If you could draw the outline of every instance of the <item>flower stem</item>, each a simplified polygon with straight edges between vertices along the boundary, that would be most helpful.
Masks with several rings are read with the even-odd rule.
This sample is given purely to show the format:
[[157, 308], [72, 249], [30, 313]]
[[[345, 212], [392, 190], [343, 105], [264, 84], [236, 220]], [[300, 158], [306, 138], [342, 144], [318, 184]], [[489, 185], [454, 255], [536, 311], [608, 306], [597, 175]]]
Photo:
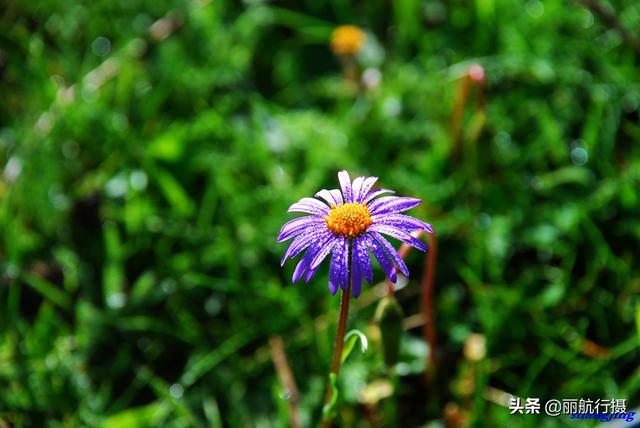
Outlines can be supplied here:
[[349, 286], [342, 294], [341, 300], [339, 320], [337, 333], [331, 369], [331, 373], [334, 373], [337, 377], [340, 367], [344, 340], [350, 300], [350, 293], [351, 285], [349, 280]]
[[426, 341], [429, 346], [429, 363], [426, 368], [425, 373], [427, 379], [431, 384], [435, 371], [437, 362], [436, 355], [436, 337], [435, 320], [432, 301], [432, 297], [434, 285], [437, 251], [437, 242], [436, 235], [433, 233], [429, 235], [429, 250], [426, 256], [426, 270], [423, 277], [422, 288], [422, 309], [424, 316], [424, 320], [423, 333]]
[[[349, 307], [351, 290], [351, 279], [350, 268], [349, 271], [349, 279], [347, 289], [342, 292], [338, 325], [330, 374], [335, 374], [336, 378], [338, 376], [341, 364], [343, 347]], [[332, 398], [332, 388], [330, 383], [328, 383], [324, 402], [325, 406], [331, 402]], [[322, 427], [325, 428], [329, 428], [331, 425], [331, 420], [329, 415], [327, 415], [323, 418]]]

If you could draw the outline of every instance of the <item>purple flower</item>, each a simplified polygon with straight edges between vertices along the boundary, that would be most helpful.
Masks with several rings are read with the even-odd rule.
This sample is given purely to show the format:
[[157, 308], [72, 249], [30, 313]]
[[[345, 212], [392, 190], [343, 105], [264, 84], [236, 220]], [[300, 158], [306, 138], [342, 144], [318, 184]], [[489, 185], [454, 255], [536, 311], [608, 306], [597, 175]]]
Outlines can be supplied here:
[[350, 276], [354, 298], [360, 295], [363, 277], [370, 285], [373, 280], [369, 251], [378, 261], [389, 280], [396, 283], [396, 267], [406, 276], [410, 275], [406, 265], [396, 250], [382, 235], [388, 235], [423, 251], [427, 249], [425, 244], [411, 235], [411, 231], [424, 230], [432, 234], [432, 225], [401, 213], [420, 204], [421, 200], [407, 197], [379, 196], [395, 192], [385, 189], [372, 189], [378, 177], [357, 177], [352, 183], [346, 170], [337, 174], [342, 189], [321, 190], [315, 196], [320, 199], [305, 197], [290, 207], [288, 212], [303, 212], [311, 215], [296, 218], [284, 224], [278, 237], [278, 242], [294, 239], [282, 258], [281, 265], [289, 258], [306, 251], [298, 263], [293, 274], [292, 283], [302, 278], [307, 282], [311, 279], [324, 259], [331, 253], [329, 272], [329, 289], [333, 295], [340, 288], [347, 290]]

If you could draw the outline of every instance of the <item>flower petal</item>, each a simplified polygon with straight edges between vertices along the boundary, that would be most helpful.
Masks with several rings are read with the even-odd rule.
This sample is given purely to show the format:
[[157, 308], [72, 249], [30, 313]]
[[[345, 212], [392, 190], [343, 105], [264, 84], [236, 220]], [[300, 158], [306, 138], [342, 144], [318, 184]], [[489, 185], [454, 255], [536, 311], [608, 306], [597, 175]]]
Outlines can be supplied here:
[[379, 198], [367, 206], [371, 214], [399, 213], [408, 210], [420, 204], [422, 201], [419, 199], [407, 197], [398, 197], [391, 196]]
[[400, 197], [394, 196], [384, 196], [370, 202], [367, 206], [370, 212], [375, 208], [383, 204], [385, 204], [389, 202], [399, 198]]
[[293, 274], [292, 279], [293, 283], [297, 282], [307, 271], [312, 263], [315, 259], [318, 254], [322, 252], [323, 248], [330, 240], [335, 239], [333, 235], [332, 234], [324, 239], [315, 241], [309, 248], [305, 253], [301, 260], [298, 263]]
[[338, 177], [342, 191], [345, 203], [349, 203], [353, 202], [353, 195], [351, 181], [347, 172], [343, 170], [338, 173]]
[[355, 251], [352, 251], [350, 257], [352, 258], [351, 265], [351, 285], [353, 297], [357, 297], [360, 295], [362, 282], [362, 270], [360, 265], [356, 259]]
[[388, 193], [394, 194], [395, 192], [391, 190], [387, 189], [377, 189], [370, 191], [363, 199], [362, 203], [366, 204], [373, 199], [383, 194]]
[[328, 190], [324, 189], [318, 192], [314, 195], [323, 199], [331, 206], [341, 205], [343, 202], [341, 191], [337, 189]]
[[370, 285], [373, 281], [373, 274], [369, 254], [366, 243], [364, 237], [357, 237], [353, 242], [353, 250], [356, 255], [356, 259], [353, 261], [359, 263], [364, 277]]
[[372, 273], [370, 261], [364, 238], [360, 237], [354, 240], [352, 244], [352, 261], [351, 265], [352, 269], [352, 291], [354, 297], [358, 297], [361, 292], [362, 278], [364, 277], [370, 284], [372, 281]]
[[412, 246], [422, 251], [426, 251], [427, 247], [425, 243], [415, 238], [405, 231], [399, 228], [393, 226], [381, 224], [374, 224], [369, 227], [369, 231], [373, 231], [388, 235]]
[[358, 201], [361, 190], [365, 177], [357, 177], [353, 180], [352, 187], [352, 202], [356, 202]]
[[306, 197], [289, 207], [288, 212], [304, 212], [319, 215], [327, 215], [329, 211], [329, 207], [325, 204], [319, 200], [312, 198]]
[[292, 242], [281, 259], [281, 265], [282, 267], [289, 257], [293, 258], [309, 246], [315, 242], [313, 241], [323, 240], [332, 235], [330, 231], [326, 228], [320, 229], [322, 228], [316, 229], [311, 228], [298, 235]]
[[378, 215], [373, 215], [372, 219], [374, 223], [384, 224], [400, 228], [409, 231], [424, 230], [429, 233], [433, 233], [433, 229], [431, 225], [416, 218], [401, 214], [382, 214]]
[[322, 262], [331, 251], [332, 249], [338, 241], [333, 234], [331, 235], [329, 240], [325, 242], [322, 246], [321, 250], [318, 252], [310, 263], [308, 270], [305, 276], [305, 283], [307, 283], [315, 273], [320, 266]]
[[338, 289], [338, 284], [333, 282], [330, 280], [329, 279], [328, 286], [329, 290], [332, 295], [335, 295]]
[[298, 281], [303, 275], [307, 268], [308, 264], [307, 253], [309, 253], [313, 248], [312, 246], [305, 254], [300, 260], [296, 266], [296, 267], [292, 276], [292, 283], [294, 283]]
[[325, 221], [322, 217], [315, 215], [305, 216], [295, 218], [289, 221], [282, 226], [280, 233], [277, 239], [277, 242], [281, 242], [289, 239], [305, 231], [305, 229], [311, 227], [315, 226], [319, 226]]
[[331, 251], [338, 240], [332, 233], [331, 236], [322, 243], [320, 251], [315, 255], [309, 266], [310, 269], [316, 269]]
[[371, 235], [367, 234], [364, 238], [368, 247], [378, 261], [385, 274], [389, 280], [394, 284], [397, 280], [396, 273], [392, 263], [389, 259], [387, 254], [383, 248]]
[[355, 201], [359, 203], [362, 203], [372, 187], [378, 179], [378, 177], [368, 177], [364, 179], [364, 180], [361, 188], [359, 194], [356, 195], [356, 197]]
[[379, 233], [374, 231], [369, 231], [370, 234], [374, 240], [375, 240], [383, 246], [386, 252], [393, 262], [396, 267], [406, 276], [409, 276], [409, 272], [407, 267], [405, 263], [399, 254], [393, 246], [383, 237]]
[[333, 248], [333, 252], [330, 264], [329, 277], [329, 288], [334, 295], [338, 288], [346, 289], [348, 282], [348, 264], [349, 242], [345, 237], [339, 237], [336, 244]]

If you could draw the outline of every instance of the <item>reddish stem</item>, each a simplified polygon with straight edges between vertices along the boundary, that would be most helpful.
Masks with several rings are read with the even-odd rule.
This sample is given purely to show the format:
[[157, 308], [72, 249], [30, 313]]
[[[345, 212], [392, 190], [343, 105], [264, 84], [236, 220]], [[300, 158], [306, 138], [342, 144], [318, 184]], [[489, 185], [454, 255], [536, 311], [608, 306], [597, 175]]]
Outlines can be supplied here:
[[[349, 270], [349, 283], [347, 289], [342, 292], [339, 318], [335, 344], [330, 373], [334, 373], [337, 379], [341, 364], [343, 346], [348, 316], [351, 288], [351, 281], [350, 268]], [[324, 402], [325, 406], [332, 401], [332, 385], [328, 383]], [[322, 428], [328, 428], [331, 426], [331, 421], [329, 417], [324, 417], [322, 423]]]
[[302, 427], [300, 420], [299, 412], [297, 404], [299, 398], [299, 394], [296, 382], [292, 371], [288, 363], [284, 347], [284, 344], [281, 336], [277, 336], [270, 339], [272, 358], [280, 381], [288, 392], [290, 397], [288, 399], [289, 403], [290, 423], [292, 428], [298, 428]]
[[349, 283], [349, 287], [342, 293], [341, 300], [339, 320], [333, 357], [332, 361], [331, 372], [338, 376], [341, 363], [341, 359], [345, 333], [348, 315], [351, 288]]
[[[409, 251], [414, 248], [407, 244], [402, 244], [398, 251], [400, 257], [404, 260]], [[388, 279], [385, 280], [386, 288], [386, 294], [388, 297], [394, 295], [394, 284]], [[421, 230], [414, 234], [415, 239], [419, 239], [425, 232]]]
[[433, 374], [436, 367], [436, 335], [434, 314], [432, 301], [437, 253], [437, 242], [435, 234], [429, 234], [429, 250], [425, 258], [426, 268], [422, 283], [422, 309], [424, 317], [424, 322], [423, 331], [425, 339], [429, 346], [429, 364], [426, 371], [429, 380], [433, 380]]
[[463, 150], [463, 122], [465, 110], [468, 103], [469, 97], [473, 88], [477, 86], [477, 92], [476, 109], [483, 112], [485, 104], [483, 86], [486, 78], [484, 70], [479, 64], [473, 64], [461, 79], [457, 85], [451, 117], [450, 123], [451, 131], [451, 137], [453, 141], [453, 156], [456, 160], [461, 158]]

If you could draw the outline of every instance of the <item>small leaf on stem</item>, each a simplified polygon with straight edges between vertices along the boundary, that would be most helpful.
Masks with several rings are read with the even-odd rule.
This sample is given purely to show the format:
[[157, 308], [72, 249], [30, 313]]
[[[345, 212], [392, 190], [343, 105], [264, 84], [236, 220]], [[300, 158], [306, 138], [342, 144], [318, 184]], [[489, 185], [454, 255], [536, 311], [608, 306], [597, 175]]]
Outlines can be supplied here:
[[341, 357], [341, 364], [346, 360], [353, 350], [358, 339], [360, 342], [361, 352], [364, 353], [367, 351], [368, 345], [368, 341], [365, 335], [360, 331], [356, 329], [350, 331], [345, 335], [344, 342], [344, 346]]

